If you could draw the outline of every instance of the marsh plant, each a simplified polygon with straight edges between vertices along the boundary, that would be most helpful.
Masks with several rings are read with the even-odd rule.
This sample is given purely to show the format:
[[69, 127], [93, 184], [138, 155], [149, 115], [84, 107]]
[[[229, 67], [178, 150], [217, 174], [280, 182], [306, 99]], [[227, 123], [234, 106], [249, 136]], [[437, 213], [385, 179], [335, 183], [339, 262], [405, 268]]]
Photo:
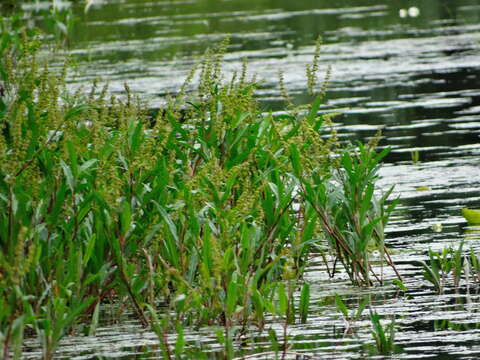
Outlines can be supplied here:
[[347, 306], [340, 296], [336, 294], [335, 297], [335, 303], [337, 310], [341, 313], [343, 320], [345, 324], [344, 336], [349, 336], [355, 334], [355, 323], [361, 320], [363, 312], [367, 306], [371, 301], [369, 297], [365, 297], [360, 300], [356, 308], [349, 310]]
[[457, 248], [450, 246], [438, 251], [428, 250], [428, 260], [419, 262], [424, 270], [423, 275], [424, 279], [431, 283], [438, 294], [443, 294], [446, 288], [450, 285], [453, 289], [458, 290], [461, 284], [463, 274], [464, 284], [469, 290], [471, 285], [478, 285], [480, 282], [480, 269], [478, 255], [472, 247], [468, 253], [463, 250], [464, 241], [461, 241]]
[[[246, 66], [226, 80], [220, 67], [228, 42], [209, 52], [197, 69], [200, 79], [197, 92], [187, 93], [184, 89], [153, 119], [126, 85], [124, 98], [110, 96], [107, 87], [92, 86], [91, 91], [68, 92], [65, 79], [68, 67], [53, 71], [37, 56], [40, 43], [33, 33], [21, 29], [13, 38], [3, 21], [0, 64], [0, 341], [4, 358], [21, 356], [23, 337], [36, 335], [44, 348], [43, 358], [50, 360], [63, 336], [80, 332], [94, 335], [99, 319], [99, 307], [106, 301], [127, 302], [143, 326], [151, 326], [162, 340], [165, 357], [181, 356], [183, 343], [172, 349], [165, 335], [190, 326], [222, 326], [226, 358], [233, 358], [235, 338], [254, 326], [263, 330], [269, 315], [279, 318], [287, 325], [297, 321], [308, 322], [309, 287], [301, 277], [315, 245], [323, 244], [355, 284], [368, 285], [380, 279], [369, 262], [369, 250], [378, 248], [392, 267], [384, 243], [384, 228], [395, 203], [387, 204], [388, 193], [378, 196], [375, 190], [376, 173], [385, 151], [377, 154], [374, 144], [340, 147], [331, 126], [331, 115], [317, 113], [323, 98], [318, 95], [306, 111], [291, 111], [281, 115], [262, 112], [253, 95], [257, 84], [248, 77]], [[293, 293], [301, 288], [301, 301], [295, 305]]]
[[[72, 33], [75, 23], [79, 20], [74, 14], [73, 8], [75, 1], [65, 1], [51, 0], [40, 2], [37, 0], [2, 0], [0, 3], [0, 11], [3, 15], [2, 19], [9, 19], [4, 15], [11, 15], [11, 17], [17, 17], [29, 20], [26, 24], [29, 28], [41, 28], [45, 35], [49, 40], [53, 40], [57, 45], [64, 46], [68, 44], [70, 34]], [[82, 1], [80, 2], [85, 4], [85, 12], [94, 4], [89, 1]], [[31, 3], [28, 9], [24, 6]]]
[[[362, 315], [367, 306], [369, 306], [369, 317], [372, 337], [375, 342], [375, 348], [374, 353], [385, 355], [389, 355], [398, 350], [399, 350], [395, 343], [395, 335], [396, 331], [395, 324], [395, 317], [392, 316], [391, 322], [387, 325], [382, 323], [382, 316], [372, 309], [370, 295], [357, 300], [359, 302], [350, 310], [346, 304], [339, 295], [335, 295], [335, 302], [336, 308], [341, 315], [345, 324], [344, 337], [349, 336], [357, 336], [356, 330], [359, 327], [356, 323], [362, 320]], [[370, 348], [368, 352], [372, 352]]]
[[370, 316], [372, 327], [372, 335], [375, 342], [377, 352], [382, 355], [391, 355], [395, 350], [395, 335], [396, 331], [395, 326], [395, 319], [393, 316], [391, 322], [387, 325], [382, 325], [381, 320], [381, 316], [373, 310], [370, 310]]

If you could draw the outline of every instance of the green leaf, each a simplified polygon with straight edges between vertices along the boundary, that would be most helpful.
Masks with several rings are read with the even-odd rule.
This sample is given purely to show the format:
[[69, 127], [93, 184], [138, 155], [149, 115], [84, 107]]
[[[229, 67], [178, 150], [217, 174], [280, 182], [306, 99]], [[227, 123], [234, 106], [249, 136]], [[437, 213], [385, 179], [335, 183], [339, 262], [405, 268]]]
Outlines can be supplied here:
[[368, 297], [366, 297], [362, 299], [359, 305], [355, 314], [355, 320], [360, 320], [362, 314], [364, 310], [369, 303], [370, 301]]
[[301, 178], [302, 176], [302, 169], [299, 151], [298, 150], [295, 144], [292, 143], [290, 146], [290, 157], [295, 176], [297, 176], [297, 178]]
[[393, 282], [400, 290], [405, 292], [405, 291], [409, 290], [407, 288], [402, 281], [398, 279], [394, 279]]
[[343, 301], [339, 295], [335, 294], [335, 301], [337, 309], [338, 310], [342, 313], [345, 318], [348, 318], [348, 309]]
[[185, 346], [185, 341], [184, 330], [182, 325], [179, 321], [176, 326], [176, 330], [177, 334], [175, 345], [175, 352], [176, 358], [181, 359]]
[[211, 240], [211, 232], [208, 226], [205, 229], [205, 233], [203, 237], [203, 246], [201, 250], [202, 252], [202, 259], [206, 266], [206, 270], [211, 274], [214, 270], [213, 266], [214, 262], [213, 258]]
[[461, 210], [461, 213], [464, 218], [465, 218], [470, 225], [479, 225], [480, 223], [480, 210], [477, 210], [465, 208]]
[[89, 160], [84, 162], [79, 168], [79, 175], [86, 171], [91, 167], [98, 162], [98, 159], [91, 159]]
[[89, 199], [86, 200], [82, 203], [80, 208], [78, 212], [77, 219], [78, 223], [81, 223], [92, 209], [91, 204], [93, 200], [93, 196], [90, 196]]
[[[307, 119], [310, 124], [314, 124], [315, 121], [317, 117], [320, 106], [322, 102], [322, 97], [318, 96], [314, 101], [310, 109], [310, 111], [307, 117]], [[317, 125], [319, 128], [321, 124], [317, 124]]]
[[367, 211], [372, 207], [372, 201], [374, 190], [374, 184], [370, 182], [367, 186], [366, 190], [365, 190], [363, 198], [361, 202], [360, 214], [363, 219], [367, 215]]
[[94, 301], [94, 297], [89, 297], [78, 303], [72, 306], [67, 314], [67, 316], [60, 320], [58, 324], [57, 325], [58, 328], [62, 330], [68, 326]]
[[253, 289], [252, 292], [252, 302], [255, 312], [258, 321], [259, 320], [263, 320], [264, 318], [264, 306], [261, 294], [260, 293], [257, 289]]
[[97, 107], [85, 104], [80, 104], [69, 109], [63, 118], [67, 121], [75, 117], [88, 110], [95, 109], [97, 109]]
[[236, 308], [237, 300], [237, 274], [235, 271], [228, 283], [227, 288], [227, 297], [226, 302], [227, 314], [231, 316], [234, 312]]
[[67, 140], [66, 144], [70, 163], [70, 167], [73, 175], [76, 179], [78, 175], [78, 162], [76, 150], [72, 142]]
[[310, 302], [310, 286], [308, 283], [304, 283], [306, 284], [303, 284], [300, 297], [300, 301], [299, 310], [301, 318], [301, 323], [306, 323], [308, 315]]
[[288, 307], [288, 299], [285, 286], [283, 283], [279, 283], [277, 287], [278, 303], [278, 309], [277, 309], [280, 315], [285, 316], [286, 316]]
[[441, 293], [442, 291], [442, 286], [438, 273], [436, 273], [435, 269], [432, 265], [432, 268], [427, 265], [424, 261], [419, 261], [419, 262], [423, 267], [425, 271], [423, 275], [425, 279], [433, 284], [437, 291], [437, 292]]
[[67, 181], [67, 183], [71, 191], [74, 192], [75, 186], [74, 178], [71, 170], [69, 166], [62, 160], [60, 160], [60, 164], [61, 166]]
[[83, 263], [85, 266], [88, 262], [92, 254], [95, 247], [96, 239], [96, 235], [94, 232], [90, 238], [87, 244], [83, 259]]
[[124, 200], [121, 215], [121, 232], [122, 236], [126, 236], [131, 226], [132, 220], [132, 210], [129, 202]]
[[165, 222], [166, 222], [171, 234], [174, 238], [177, 243], [179, 242], [178, 233], [177, 234], [177, 229], [171, 218], [163, 207], [156, 202], [154, 201], [158, 211]]
[[379, 153], [374, 157], [374, 162], [375, 164], [379, 162], [387, 155], [391, 152], [391, 148], [390, 147], [386, 147]]
[[274, 330], [271, 328], [268, 329], [268, 334], [271, 345], [272, 345], [273, 351], [278, 351], [280, 348], [280, 344], [277, 337], [275, 330]]
[[137, 120], [136, 125], [133, 121], [130, 125], [129, 134], [130, 152], [130, 156], [135, 156], [138, 149], [143, 139], [142, 132], [142, 122]]
[[92, 319], [90, 324], [88, 332], [88, 336], [95, 336], [99, 321], [100, 307], [100, 302], [98, 302], [95, 307], [94, 311], [92, 315]]

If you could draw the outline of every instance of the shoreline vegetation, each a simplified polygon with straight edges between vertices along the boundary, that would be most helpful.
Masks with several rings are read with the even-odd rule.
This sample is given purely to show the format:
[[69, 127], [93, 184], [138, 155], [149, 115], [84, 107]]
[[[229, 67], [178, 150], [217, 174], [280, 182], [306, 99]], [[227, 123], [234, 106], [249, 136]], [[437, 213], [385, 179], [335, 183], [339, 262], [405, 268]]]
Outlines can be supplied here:
[[[21, 17], [1, 21], [0, 56], [0, 348], [3, 358], [21, 358], [24, 338], [36, 336], [41, 344], [44, 359], [52, 359], [62, 337], [71, 334], [94, 335], [105, 303], [123, 303], [131, 310], [144, 327], [150, 327], [158, 336], [164, 358], [189, 358], [188, 348], [183, 339], [184, 328], [214, 326], [223, 329], [216, 334], [226, 360], [239, 355], [234, 341], [254, 328], [267, 331], [272, 320], [285, 325], [281, 344], [271, 332], [272, 350], [282, 359], [289, 353], [287, 325], [308, 322], [310, 287], [302, 276], [311, 256], [323, 257], [330, 278], [341, 272], [357, 286], [381, 285], [384, 280], [372, 262], [372, 252], [377, 250], [383, 263], [393, 268], [401, 285], [401, 281], [384, 243], [384, 229], [397, 201], [386, 201], [392, 190], [380, 195], [375, 186], [381, 160], [389, 150], [375, 151], [377, 138], [366, 144], [343, 144], [337, 139], [331, 114], [319, 114], [326, 86], [317, 86], [320, 41], [306, 75], [313, 103], [298, 107], [289, 104], [285, 90], [286, 112], [279, 116], [263, 111], [255, 99], [256, 81], [248, 76], [246, 64], [227, 80], [220, 69], [228, 40], [206, 53], [167, 108], [154, 118], [148, 117], [148, 108], [125, 86], [125, 97], [110, 96], [107, 86], [100, 88], [93, 84], [90, 91], [70, 93], [65, 82], [69, 62], [56, 74], [38, 54], [43, 41], [35, 30], [25, 28]], [[385, 336], [377, 314], [371, 314], [379, 350], [392, 352], [393, 333]], [[200, 79], [195, 93], [185, 91], [197, 73]], [[177, 333], [176, 344], [168, 344], [167, 333]]]

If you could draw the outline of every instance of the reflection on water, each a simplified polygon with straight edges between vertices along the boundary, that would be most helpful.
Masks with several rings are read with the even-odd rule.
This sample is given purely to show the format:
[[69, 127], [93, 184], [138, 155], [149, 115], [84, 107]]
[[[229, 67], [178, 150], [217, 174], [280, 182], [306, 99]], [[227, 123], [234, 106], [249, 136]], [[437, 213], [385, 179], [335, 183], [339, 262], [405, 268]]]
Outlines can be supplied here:
[[[480, 85], [480, 6], [476, 0], [429, 0], [400, 2], [371, 0], [191, 0], [163, 1], [141, 0], [101, 0], [85, 14], [78, 3], [77, 13], [80, 18], [70, 39], [71, 50], [78, 62], [78, 75], [71, 80], [80, 83], [99, 77], [108, 82], [113, 91], [123, 91], [123, 81], [128, 81], [132, 89], [148, 97], [153, 107], [162, 106], [163, 96], [177, 90], [193, 64], [206, 49], [230, 34], [231, 42], [226, 58], [225, 71], [239, 69], [243, 58], [249, 58], [251, 73], [258, 73], [263, 82], [258, 94], [266, 109], [281, 110], [284, 104], [276, 81], [279, 70], [283, 71], [286, 85], [295, 101], [301, 103], [310, 101], [306, 93], [305, 67], [311, 60], [317, 35], [323, 36], [321, 72], [331, 65], [333, 70], [329, 93], [321, 111], [339, 111], [344, 114], [336, 118], [339, 133], [345, 141], [368, 139], [379, 129], [383, 130], [382, 146], [391, 146], [392, 150], [381, 173], [384, 187], [396, 184], [395, 195], [401, 197], [400, 205], [388, 230], [388, 243], [409, 290], [402, 295], [392, 286], [370, 290], [353, 288], [340, 278], [332, 282], [326, 276], [320, 259], [312, 259], [306, 278], [312, 284], [313, 314], [306, 325], [295, 325], [289, 329], [294, 351], [329, 359], [364, 358], [370, 355], [373, 344], [367, 314], [355, 325], [356, 337], [343, 338], [345, 325], [330, 298], [335, 293], [342, 295], [353, 309], [362, 296], [371, 296], [376, 312], [388, 316], [395, 315], [397, 326], [397, 342], [402, 351], [397, 358], [463, 359], [480, 357], [480, 303], [477, 288], [469, 289], [469, 294], [450, 291], [441, 296], [435, 295], [431, 285], [423, 280], [417, 261], [426, 259], [426, 249], [439, 250], [465, 240], [465, 247], [480, 250], [480, 232], [467, 226], [460, 214], [461, 208], [480, 208]], [[76, 337], [67, 339], [58, 353], [65, 358], [156, 358], [158, 340], [153, 333], [144, 330], [127, 316], [118, 324], [103, 324], [96, 338]], [[201, 349], [207, 358], [220, 358], [219, 347], [211, 330], [204, 329], [186, 334], [186, 339], [192, 349]], [[245, 352], [269, 350], [268, 336], [264, 333], [251, 335]], [[37, 346], [32, 339], [30, 357], [38, 356]], [[418, 162], [412, 164], [412, 153], [418, 154]]]

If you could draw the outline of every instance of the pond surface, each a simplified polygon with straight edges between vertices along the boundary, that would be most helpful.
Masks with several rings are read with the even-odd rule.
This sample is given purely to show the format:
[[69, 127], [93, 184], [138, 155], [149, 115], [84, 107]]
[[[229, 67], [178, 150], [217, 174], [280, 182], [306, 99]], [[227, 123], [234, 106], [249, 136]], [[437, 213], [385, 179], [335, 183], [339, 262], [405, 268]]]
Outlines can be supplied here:
[[[400, 204], [388, 228], [387, 243], [409, 290], [400, 294], [393, 285], [369, 289], [351, 287], [346, 278], [328, 279], [320, 259], [313, 258], [306, 276], [313, 289], [313, 312], [306, 325], [296, 325], [289, 328], [293, 349], [314, 359], [360, 359], [369, 357], [373, 344], [367, 311], [355, 325], [356, 337], [344, 337], [346, 325], [336, 309], [332, 297], [335, 293], [342, 296], [353, 309], [364, 296], [371, 296], [374, 309], [389, 323], [394, 316], [397, 329], [396, 342], [400, 350], [394, 358], [461, 359], [480, 359], [480, 298], [477, 286], [457, 292], [449, 288], [443, 296], [436, 295], [431, 285], [423, 280], [418, 260], [425, 260], [428, 248], [438, 250], [465, 240], [465, 248], [473, 247], [480, 251], [480, 230], [468, 226], [460, 214], [461, 208], [480, 208], [480, 6], [476, 0], [369, 1], [365, 0], [215, 0], [148, 1], [144, 0], [101, 0], [85, 15], [80, 7], [76, 11], [81, 18], [70, 39], [70, 47], [78, 62], [78, 74], [71, 82], [82, 83], [97, 78], [109, 82], [112, 91], [121, 92], [126, 80], [134, 91], [145, 94], [153, 108], [162, 106], [165, 96], [178, 90], [188, 72], [208, 46], [213, 46], [227, 36], [232, 36], [224, 67], [230, 72], [240, 69], [243, 58], [249, 59], [249, 73], [256, 73], [263, 84], [257, 95], [267, 109], [280, 110], [284, 104], [278, 88], [278, 71], [283, 71], [286, 86], [297, 103], [307, 101], [305, 67], [313, 58], [315, 38], [323, 36], [320, 75], [332, 66], [332, 74], [327, 98], [323, 110], [341, 112], [336, 121], [340, 135], [350, 141], [367, 139], [383, 128], [382, 145], [393, 148], [382, 171], [381, 187], [386, 188], [395, 183], [395, 195], [401, 198]], [[66, 339], [58, 352], [59, 358], [156, 358], [158, 339], [126, 314], [121, 322], [104, 323], [95, 338], [73, 337]], [[220, 358], [219, 348], [210, 329], [185, 334], [192, 348], [202, 349], [207, 358]], [[264, 333], [255, 335], [247, 342], [256, 352], [269, 350], [268, 335]], [[38, 347], [32, 340], [27, 358], [38, 357]], [[385, 267], [384, 278], [393, 279], [394, 275]], [[418, 154], [419, 162], [412, 163], [412, 153]], [[280, 336], [282, 329], [274, 326]]]

